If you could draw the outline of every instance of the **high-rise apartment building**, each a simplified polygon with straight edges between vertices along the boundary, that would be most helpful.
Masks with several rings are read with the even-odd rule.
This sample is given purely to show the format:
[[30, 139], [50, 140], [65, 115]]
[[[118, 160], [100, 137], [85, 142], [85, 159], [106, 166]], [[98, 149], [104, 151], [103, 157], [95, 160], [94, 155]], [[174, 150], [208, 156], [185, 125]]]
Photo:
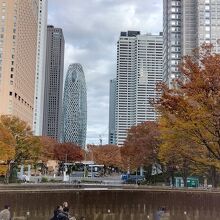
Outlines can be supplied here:
[[164, 14], [163, 18], [164, 44], [163, 75], [163, 79], [171, 88], [173, 78], [179, 77], [179, 65], [183, 56], [191, 54], [193, 49], [197, 48], [204, 43], [210, 43], [215, 47], [215, 52], [220, 53], [220, 6], [220, 0], [164, 0]]
[[111, 81], [110, 79], [110, 89], [109, 93], [110, 91], [109, 102], [109, 134], [108, 143], [111, 144], [115, 144], [115, 110], [116, 94], [116, 79], [112, 79]]
[[181, 20], [182, 16], [181, 5], [181, 0], [164, 0], [163, 3], [163, 32], [164, 42], [163, 63], [163, 81], [167, 83], [170, 87], [172, 83], [172, 78], [179, 75], [179, 71], [178, 67], [180, 63], [181, 59], [181, 30], [182, 32], [181, 25], [182, 27]]
[[39, 0], [20, 0], [16, 1], [12, 0], [0, 0], [0, 77], [0, 114], [14, 115], [27, 122], [31, 127], [33, 122], [34, 97], [35, 79], [36, 57], [37, 40], [38, 20], [38, 14]]
[[39, 2], [38, 15], [38, 26], [37, 47], [37, 52], [36, 50], [37, 55], [36, 64], [35, 85], [34, 109], [33, 126], [33, 133], [38, 136], [42, 135], [43, 121], [43, 114], [44, 94], [45, 72], [46, 50], [47, 28], [48, 0], [40, 0]]
[[63, 33], [61, 28], [56, 28], [53, 26], [48, 26], [47, 29], [46, 57], [45, 83], [44, 100], [43, 125], [43, 135], [59, 140], [61, 134], [62, 108], [62, 103], [63, 81], [64, 56], [64, 43], [65, 45]]
[[85, 77], [82, 66], [79, 64], [71, 64], [68, 69], [66, 77], [64, 90], [63, 109], [63, 123], [62, 136], [61, 138], [62, 142], [66, 143], [71, 142], [69, 143], [74, 143], [84, 148], [86, 143], [87, 119], [87, 94]]
[[163, 39], [162, 34], [158, 35], [140, 35], [140, 32], [136, 31], [129, 31], [127, 32], [122, 32], [117, 45], [117, 66], [116, 89], [115, 114], [115, 144], [122, 145], [127, 136], [127, 130], [132, 126], [148, 120], [151, 121], [156, 120], [158, 115], [151, 103], [151, 99], [157, 98], [159, 95], [156, 89], [156, 84], [162, 81], [163, 51]]

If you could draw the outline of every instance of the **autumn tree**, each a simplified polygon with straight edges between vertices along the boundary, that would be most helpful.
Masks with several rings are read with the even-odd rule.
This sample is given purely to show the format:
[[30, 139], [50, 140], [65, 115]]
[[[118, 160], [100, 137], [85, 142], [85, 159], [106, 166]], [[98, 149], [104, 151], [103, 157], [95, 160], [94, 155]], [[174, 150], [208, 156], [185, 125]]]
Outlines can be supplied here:
[[1, 123], [0, 126], [0, 175], [5, 175], [7, 171], [10, 161], [14, 159], [15, 153], [15, 140], [10, 131], [3, 127]]
[[143, 166], [148, 166], [153, 164], [154, 163], [158, 163], [157, 155], [160, 142], [159, 137], [160, 133], [159, 132], [158, 126], [156, 122], [152, 122], [148, 121], [137, 125], [138, 126], [133, 126], [128, 130], [128, 134], [123, 146], [121, 149], [121, 153], [123, 160], [125, 168], [127, 167], [127, 168], [131, 170], [135, 170], [140, 167]]
[[88, 148], [92, 156], [91, 155], [92, 161], [93, 159], [96, 164], [101, 164], [107, 166], [105, 167], [109, 167], [111, 166], [120, 168], [122, 164], [121, 163], [121, 154], [120, 149], [118, 146], [114, 145], [101, 145], [103, 146], [97, 145], [99, 146], [93, 145], [89, 145]]
[[60, 161], [66, 162], [65, 161], [71, 162], [82, 161], [84, 157], [83, 156], [83, 152], [79, 146], [75, 144], [71, 143], [58, 143], [60, 144], [56, 144], [54, 148], [54, 158]]
[[[157, 107], [161, 114], [160, 129], [161, 130], [162, 144], [160, 149], [162, 153], [167, 152], [165, 155], [175, 154], [174, 161], [178, 156], [185, 160], [199, 164], [209, 166], [213, 173], [213, 177], [216, 176], [216, 170], [220, 169], [220, 55], [213, 53], [212, 46], [204, 45], [191, 56], [186, 56], [180, 68], [181, 76], [173, 81], [173, 88], [168, 88], [165, 84], [160, 85], [160, 90], [162, 94], [161, 99], [157, 103]], [[215, 177], [213, 180], [213, 184], [215, 187], [217, 183]]]
[[6, 116], [4, 115], [0, 117], [0, 122], [4, 128], [6, 128], [11, 134], [15, 139], [15, 156], [14, 161], [18, 163], [24, 163], [25, 161], [30, 159], [31, 151], [32, 138], [33, 138], [32, 132], [30, 126], [25, 122], [14, 116]]
[[30, 163], [36, 163], [41, 153], [41, 147], [39, 138], [32, 135], [32, 132], [30, 126], [25, 122], [14, 116], [7, 116], [4, 115], [0, 116], [0, 126], [10, 134], [14, 142], [13, 147], [14, 156], [8, 161], [9, 165], [10, 165], [10, 161], [14, 163], [10, 166], [8, 166], [9, 168], [6, 177], [7, 181], [5, 182], [8, 182], [8, 178], [11, 172], [15, 165], [19, 164]]
[[54, 151], [55, 147], [58, 143], [57, 140], [54, 139], [50, 137], [44, 136], [40, 137], [38, 138], [40, 138], [40, 142], [41, 144], [42, 150], [41, 154], [40, 159], [42, 162], [46, 162], [51, 159], [51, 160], [55, 158]]

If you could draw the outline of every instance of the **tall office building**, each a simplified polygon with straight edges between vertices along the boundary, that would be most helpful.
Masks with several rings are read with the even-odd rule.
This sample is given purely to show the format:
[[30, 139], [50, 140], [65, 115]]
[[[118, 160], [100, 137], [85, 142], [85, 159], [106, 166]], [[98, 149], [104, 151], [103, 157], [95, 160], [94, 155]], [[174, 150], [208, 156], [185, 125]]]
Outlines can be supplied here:
[[35, 90], [34, 107], [33, 128], [33, 133], [38, 136], [42, 135], [43, 121], [43, 114], [44, 94], [45, 72], [46, 50], [47, 25], [48, 4], [48, 0], [40, 0], [39, 2], [38, 17], [38, 26], [37, 47], [37, 52], [36, 50], [37, 56], [36, 64], [35, 85]]
[[48, 26], [47, 29], [46, 57], [45, 83], [44, 100], [43, 125], [43, 135], [59, 140], [61, 134], [62, 108], [62, 103], [63, 81], [64, 56], [64, 43], [65, 45], [63, 33], [61, 28], [56, 28], [53, 26]]
[[172, 88], [172, 84], [173, 78], [179, 77], [179, 65], [183, 56], [191, 54], [193, 49], [197, 48], [205, 42], [210, 43], [214, 46], [215, 52], [220, 53], [220, 6], [220, 0], [164, 0], [164, 14], [163, 18], [164, 22], [163, 24], [164, 34], [164, 49], [163, 72], [163, 80]]
[[109, 102], [109, 134], [108, 143], [111, 144], [115, 144], [115, 110], [116, 94], [116, 79], [112, 79], [111, 81], [110, 79], [110, 89], [109, 93], [110, 91]]
[[66, 143], [71, 142], [69, 143], [74, 143], [84, 148], [86, 143], [87, 119], [87, 94], [85, 77], [82, 66], [79, 64], [71, 64], [68, 69], [66, 77], [64, 90], [63, 109], [63, 121], [62, 142]]
[[117, 45], [117, 66], [116, 89], [115, 116], [115, 142], [118, 146], [122, 145], [127, 136], [127, 130], [132, 126], [147, 120], [151, 121], [157, 118], [157, 113], [150, 103], [151, 99], [155, 98], [159, 95], [156, 90], [156, 84], [162, 80], [162, 75], [163, 39], [162, 34], [158, 35], [140, 35], [140, 32], [136, 31], [130, 31], [126, 32], [122, 32]]
[[36, 56], [38, 21], [38, 12], [39, 0], [20, 0], [16, 1], [12, 0], [0, 0], [0, 77], [0, 114], [9, 115], [14, 115], [27, 122], [32, 127], [33, 121], [34, 96], [35, 80]]

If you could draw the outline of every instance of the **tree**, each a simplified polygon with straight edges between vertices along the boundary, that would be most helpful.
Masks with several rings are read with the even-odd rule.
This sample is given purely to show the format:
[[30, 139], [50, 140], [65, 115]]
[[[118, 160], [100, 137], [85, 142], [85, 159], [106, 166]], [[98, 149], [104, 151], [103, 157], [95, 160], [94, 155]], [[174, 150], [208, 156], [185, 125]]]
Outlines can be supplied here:
[[14, 138], [9, 131], [0, 124], [0, 175], [5, 175], [7, 171], [8, 166], [11, 160], [13, 160], [15, 155], [15, 140]]
[[158, 150], [160, 142], [159, 137], [160, 135], [157, 122], [153, 122], [147, 121], [132, 127], [128, 130], [128, 134], [123, 147], [121, 148], [121, 152], [122, 156], [125, 166], [131, 170], [137, 170], [138, 167], [151, 165], [154, 163], [158, 163], [158, 157], [157, 159]]
[[[4, 130], [8, 132], [9, 136], [12, 136], [11, 141], [13, 141], [13, 149], [11, 148], [13, 156], [9, 158], [8, 162], [8, 170], [6, 176], [6, 182], [8, 182], [10, 174], [12, 173], [13, 168], [19, 164], [29, 163], [33, 163], [36, 164], [37, 160], [38, 160], [41, 153], [41, 147], [40, 142], [38, 137], [34, 137], [31, 130], [30, 126], [25, 122], [14, 116], [9, 116], [3, 115], [1, 116], [0, 117], [0, 125]], [[5, 139], [1, 139], [4, 141], [4, 145], [3, 145], [6, 151], [6, 147], [7, 143]], [[12, 146], [11, 144], [7, 147]]]
[[118, 146], [114, 145], [101, 145], [103, 146], [97, 145], [99, 146], [93, 145], [89, 145], [88, 148], [90, 150], [92, 157], [96, 164], [106, 165], [104, 166], [109, 167], [111, 166], [120, 168], [121, 166], [121, 156], [120, 149]]
[[32, 140], [33, 136], [30, 127], [27, 123], [14, 116], [8, 116], [2, 115], [0, 118], [0, 122], [4, 128], [8, 130], [14, 138], [15, 140], [15, 156], [14, 161], [17, 163], [23, 163], [28, 160], [29, 160], [31, 155], [31, 151], [33, 146], [34, 141]]
[[[188, 162], [192, 161], [202, 165], [209, 166], [213, 171], [213, 175], [215, 175], [216, 169], [220, 169], [220, 55], [213, 53], [211, 45], [204, 45], [191, 56], [186, 56], [183, 61], [182, 65], [180, 67], [181, 77], [175, 80], [174, 81], [174, 86], [171, 90], [164, 84], [160, 85], [160, 90], [162, 93], [161, 99], [156, 103], [161, 115], [160, 127], [162, 140], [161, 151], [163, 152], [167, 152], [166, 155], [170, 154], [174, 152], [183, 159], [187, 159]], [[217, 183], [215, 179], [212, 185], [216, 186]]]
[[46, 162], [51, 159], [51, 160], [55, 158], [54, 151], [55, 146], [59, 143], [54, 139], [46, 136], [42, 136], [41, 138], [40, 136], [40, 141], [42, 149], [41, 155], [40, 158], [42, 162]]
[[75, 144], [71, 143], [62, 143], [60, 144], [56, 144], [54, 148], [54, 158], [60, 161], [66, 162], [65, 161], [71, 162], [82, 161], [83, 159], [83, 152], [79, 146]]

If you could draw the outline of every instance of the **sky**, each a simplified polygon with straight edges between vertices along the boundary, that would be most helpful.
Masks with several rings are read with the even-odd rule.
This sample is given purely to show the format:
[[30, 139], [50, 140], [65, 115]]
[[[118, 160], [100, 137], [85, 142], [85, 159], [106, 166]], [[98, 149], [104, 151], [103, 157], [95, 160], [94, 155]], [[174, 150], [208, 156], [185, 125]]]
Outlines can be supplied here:
[[70, 63], [80, 63], [83, 67], [86, 79], [87, 89], [87, 103], [88, 107], [87, 130], [87, 143], [94, 144], [98, 144], [101, 136], [104, 145], [108, 140], [109, 103], [109, 81], [116, 77], [116, 62], [117, 54], [116, 45], [121, 31], [136, 30], [141, 31], [142, 34], [149, 33], [156, 34], [162, 31], [162, 21], [163, 9], [162, 0], [49, 0], [48, 23], [49, 24], [63, 29], [65, 40], [65, 65], [64, 72], [65, 74]]

